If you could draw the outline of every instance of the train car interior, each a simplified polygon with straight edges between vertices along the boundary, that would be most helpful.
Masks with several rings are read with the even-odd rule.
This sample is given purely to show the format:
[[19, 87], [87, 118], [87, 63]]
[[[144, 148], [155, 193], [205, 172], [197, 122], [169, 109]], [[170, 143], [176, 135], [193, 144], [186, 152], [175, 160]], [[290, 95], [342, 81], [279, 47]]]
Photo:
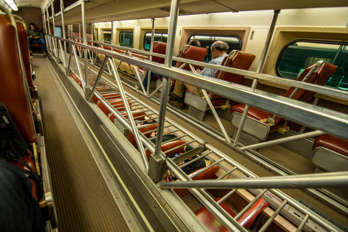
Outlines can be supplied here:
[[[11, 178], [0, 178], [0, 204], [5, 220], [0, 220], [0, 227], [7, 231], [63, 231], [260, 231], [277, 232], [348, 231], [348, 30], [347, 26], [348, 0], [265, 1], [219, 0], [110, 1], [66, 0], [0, 0], [0, 119], [1, 141], [0, 172], [4, 176], [14, 172], [31, 191], [17, 195], [9, 193], [18, 189], [18, 183]], [[5, 209], [27, 211], [19, 196], [32, 201], [34, 213], [14, 215], [16, 211], [5, 215]]]

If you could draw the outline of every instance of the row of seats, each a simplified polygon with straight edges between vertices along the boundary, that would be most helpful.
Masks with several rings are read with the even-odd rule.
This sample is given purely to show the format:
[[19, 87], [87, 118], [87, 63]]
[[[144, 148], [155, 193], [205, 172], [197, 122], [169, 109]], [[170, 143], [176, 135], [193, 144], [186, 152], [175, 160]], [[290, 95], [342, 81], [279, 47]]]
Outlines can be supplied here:
[[[30, 89], [35, 87], [34, 82], [32, 79], [27, 36], [25, 28], [21, 22], [17, 22], [17, 32], [7, 16], [0, 14], [0, 51], [0, 100], [6, 108], [11, 118], [29, 148], [31, 143], [37, 143], [37, 138], [34, 126], [33, 115], [35, 118], [35, 111], [29, 93], [30, 93]], [[22, 156], [23, 160], [36, 172], [35, 162], [31, 151], [28, 149]], [[37, 190], [36, 182], [34, 180], [30, 179], [32, 183], [32, 192], [33, 196], [37, 201], [41, 196]], [[24, 169], [26, 169], [20, 162], [11, 161], [14, 165]], [[21, 64], [21, 58], [23, 62], [23, 70]], [[16, 38], [18, 35], [19, 41]]]
[[[210, 231], [226, 231], [226, 228], [220, 223], [216, 223], [216, 220], [212, 214], [204, 207], [196, 212], [195, 212], [197, 216], [207, 227]], [[270, 203], [264, 203], [262, 207], [257, 207], [265, 200], [261, 199], [238, 220], [246, 229], [253, 223], [255, 219]], [[185, 151], [186, 142], [178, 139], [173, 140], [162, 144], [161, 149], [169, 158], [173, 155], [184, 153]], [[118, 111], [128, 119], [123, 102], [119, 93], [113, 92], [103, 93], [100, 95], [106, 100]], [[218, 165], [211, 165], [210, 167], [202, 172], [205, 167], [198, 169], [188, 175], [194, 180], [214, 179], [216, 174], [220, 168]], [[136, 107], [132, 107], [132, 103], [128, 101], [128, 103], [132, 110], [133, 119], [137, 122], [144, 122], [150, 119], [145, 113]], [[138, 125], [139, 129], [139, 132], [148, 137], [152, 134], [157, 131], [157, 123], [154, 122], [146, 127], [146, 124]], [[115, 122], [118, 116], [114, 115], [110, 111], [99, 99], [96, 103], [98, 107], [111, 121]], [[186, 189], [172, 189], [179, 197], [183, 198], [189, 195], [190, 191]], [[137, 145], [133, 133], [128, 132], [128, 138], [130, 143], [137, 149]], [[221, 206], [233, 217], [236, 215], [226, 203], [222, 201]], [[177, 181], [169, 175], [165, 174], [164, 179], [166, 181]], [[145, 152], [148, 160], [150, 159], [151, 153], [148, 149]], [[73, 74], [72, 75], [74, 80], [78, 83], [81, 81]], [[199, 157], [195, 158], [199, 160]]]

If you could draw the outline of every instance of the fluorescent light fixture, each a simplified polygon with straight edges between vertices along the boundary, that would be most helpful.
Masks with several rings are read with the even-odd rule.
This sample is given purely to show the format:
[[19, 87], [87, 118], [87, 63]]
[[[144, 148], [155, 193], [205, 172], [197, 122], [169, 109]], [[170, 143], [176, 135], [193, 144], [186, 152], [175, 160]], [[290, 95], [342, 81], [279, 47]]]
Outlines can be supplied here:
[[11, 10], [18, 11], [18, 8], [16, 2], [13, 0], [3, 0], [13, 9]]

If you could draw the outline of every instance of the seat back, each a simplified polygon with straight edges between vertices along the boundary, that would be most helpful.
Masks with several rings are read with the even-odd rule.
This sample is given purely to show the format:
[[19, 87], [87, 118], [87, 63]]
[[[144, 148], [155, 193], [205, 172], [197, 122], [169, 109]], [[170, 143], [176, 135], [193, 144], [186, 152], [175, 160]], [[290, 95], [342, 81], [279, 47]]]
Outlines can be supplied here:
[[[156, 123], [155, 125], [151, 125], [147, 127], [142, 127], [144, 128], [139, 129], [139, 132], [144, 134], [147, 138], [148, 137], [150, 136], [152, 132], [150, 131], [157, 129], [158, 125]], [[136, 143], [135, 138], [132, 132], [129, 132], [129, 136], [128, 138], [132, 145], [137, 148], [137, 144]]]
[[[252, 64], [255, 58], [255, 55], [239, 51], [232, 51], [229, 55], [225, 57], [222, 63], [222, 65], [228, 67], [241, 69], [246, 70], [248, 70]], [[215, 74], [215, 78], [216, 78], [234, 83], [240, 84], [244, 78], [244, 76], [227, 72], [219, 71]], [[211, 92], [210, 99], [222, 98], [212, 93]]]
[[23, 71], [21, 68], [19, 53], [19, 48], [17, 44], [17, 39], [15, 27], [11, 23], [8, 17], [4, 15], [0, 15], [0, 88], [0, 99], [6, 107], [13, 121], [27, 143], [33, 143], [37, 141], [32, 118], [32, 111], [30, 105], [29, 93], [28, 88], [24, 79]]
[[[314, 84], [319, 85], [324, 85], [332, 75], [333, 75], [337, 68], [337, 66], [324, 62], [318, 69], [314, 70], [305, 82]], [[299, 89], [295, 95], [291, 98], [293, 99], [305, 102], [308, 102], [315, 94], [315, 92]], [[310, 71], [313, 67], [315, 64], [313, 65], [308, 67], [300, 74], [296, 80], [298, 81], [302, 81]], [[291, 94], [296, 88], [294, 87], [290, 87], [288, 91], [283, 95], [288, 98]]]
[[23, 62], [25, 69], [26, 77], [28, 84], [28, 85], [30, 88], [34, 87], [33, 78], [32, 80], [31, 71], [30, 60], [28, 40], [27, 32], [25, 27], [22, 23], [18, 22], [17, 23], [17, 30], [20, 46]]
[[[219, 167], [218, 165], [214, 165], [214, 166], [208, 169], [196, 176], [191, 179], [194, 180], [199, 180], [212, 179], [215, 175], [219, 169]], [[172, 189], [175, 191], [178, 196], [182, 198], [190, 194], [189, 190], [185, 189]], [[202, 169], [199, 169], [194, 172], [190, 174], [189, 173], [189, 177], [200, 171]]]
[[[166, 48], [167, 44], [162, 42], [155, 42], [153, 47], [153, 51], [154, 53], [165, 54], [166, 50]], [[165, 58], [158, 57], [154, 56], [152, 56], [152, 61], [158, 63], [164, 64]]]
[[[162, 145], [161, 147], [161, 151], [163, 152], [168, 156], [178, 153], [179, 153], [183, 152], [186, 142], [181, 140], [176, 140]], [[149, 160], [150, 156], [152, 153], [148, 150], [146, 150], [147, 159]], [[176, 146], [177, 148], [167, 153], [165, 153], [168, 150], [175, 148]], [[180, 146], [181, 145], [183, 146]]]
[[[206, 48], [198, 47], [189, 45], [185, 45], [181, 51], [179, 57], [192, 60], [199, 61], [203, 61], [206, 54], [207, 50]], [[190, 67], [188, 64], [182, 69], [186, 70], [191, 71]], [[179, 68], [183, 63], [181, 62], [177, 62], [175, 66], [175, 67]], [[194, 66], [195, 69], [197, 69], [200, 67], [198, 66]]]

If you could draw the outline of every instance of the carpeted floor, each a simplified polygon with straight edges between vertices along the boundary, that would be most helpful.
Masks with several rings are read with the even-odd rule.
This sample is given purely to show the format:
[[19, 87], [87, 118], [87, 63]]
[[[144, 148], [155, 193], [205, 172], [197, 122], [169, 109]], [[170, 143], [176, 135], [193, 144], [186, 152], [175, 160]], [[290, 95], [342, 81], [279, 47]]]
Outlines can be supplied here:
[[51, 173], [52, 185], [58, 218], [58, 228], [60, 232], [80, 232], [126, 231], [130, 231], [103, 179], [99, 170], [93, 159], [63, 98], [57, 87], [44, 57], [39, 57], [35, 56], [33, 59], [33, 68], [36, 73], [39, 96], [40, 96], [43, 113], [45, 140], [46, 150]]

